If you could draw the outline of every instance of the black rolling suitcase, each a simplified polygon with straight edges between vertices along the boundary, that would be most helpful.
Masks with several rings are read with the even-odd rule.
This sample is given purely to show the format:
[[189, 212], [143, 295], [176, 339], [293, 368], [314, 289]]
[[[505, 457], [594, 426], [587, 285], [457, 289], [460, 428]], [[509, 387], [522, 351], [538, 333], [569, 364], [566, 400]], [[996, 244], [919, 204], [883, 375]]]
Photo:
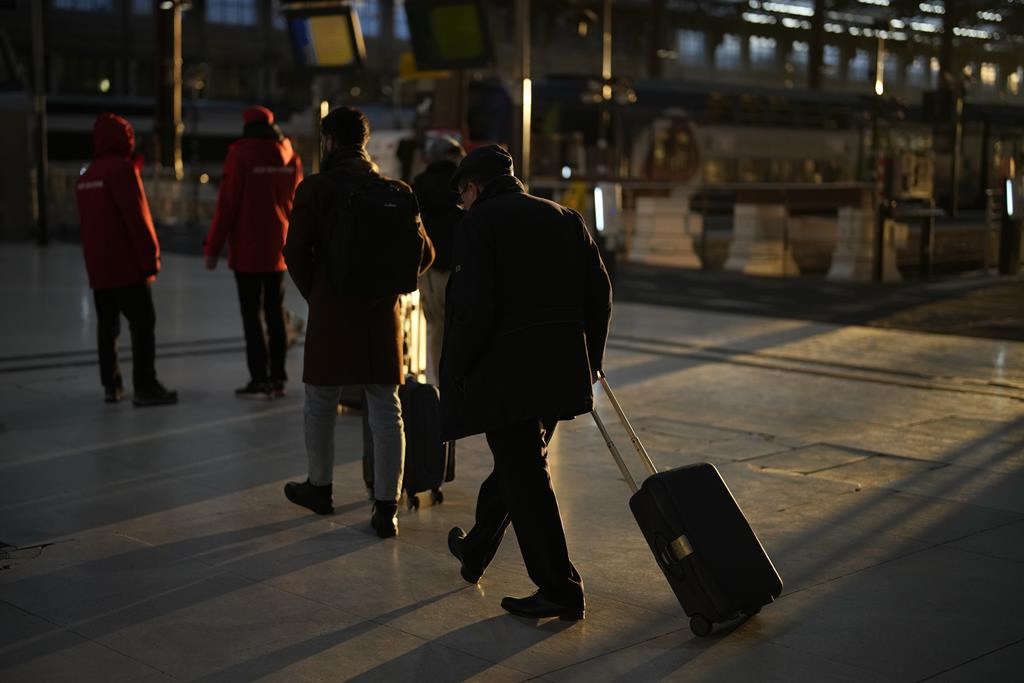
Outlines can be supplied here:
[[633, 493], [630, 502], [631, 510], [658, 563], [690, 621], [691, 630], [698, 636], [709, 636], [715, 624], [755, 614], [781, 594], [782, 580], [718, 471], [711, 463], [694, 464], [662, 472], [658, 472], [621, 408], [604, 375], [599, 374], [602, 387], [651, 475], [638, 487], [596, 411], [591, 414]]
[[[430, 491], [431, 502], [437, 504], [443, 502], [442, 484], [453, 480], [455, 476], [455, 442], [443, 442], [440, 437], [440, 418], [438, 389], [432, 385], [409, 380], [399, 388], [406, 444], [403, 486], [409, 508], [418, 508], [420, 504], [418, 492]], [[364, 446], [363, 466], [365, 482], [372, 498], [373, 482], [373, 445], [365, 410], [363, 424]]]

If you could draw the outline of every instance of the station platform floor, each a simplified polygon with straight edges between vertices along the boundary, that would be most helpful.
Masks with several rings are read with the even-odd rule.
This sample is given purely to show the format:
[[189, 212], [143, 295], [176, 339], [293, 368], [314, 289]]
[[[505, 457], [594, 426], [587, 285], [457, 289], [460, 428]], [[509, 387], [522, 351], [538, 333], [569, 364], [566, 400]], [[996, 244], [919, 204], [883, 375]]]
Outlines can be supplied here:
[[[458, 442], [457, 479], [444, 487], [444, 504], [401, 511], [399, 538], [381, 541], [372, 533], [361, 471], [361, 424], [357, 416], [338, 417], [334, 516], [318, 517], [285, 501], [282, 484], [304, 476], [300, 347], [291, 351], [289, 396], [273, 403], [238, 402], [233, 395], [246, 373], [233, 279], [225, 269], [207, 273], [196, 256], [167, 255], [156, 285], [158, 372], [182, 398], [177, 406], [144, 409], [104, 404], [94, 354], [94, 313], [78, 246], [0, 245], [0, 605], [0, 681], [522, 681], [1012, 681], [1024, 666], [1024, 342], [808, 319], [795, 315], [629, 302], [616, 305], [606, 371], [621, 401], [660, 468], [710, 460], [721, 471], [784, 578], [784, 594], [753, 618], [695, 637], [627, 509], [629, 492], [590, 418], [561, 423], [552, 446], [552, 473], [574, 562], [585, 580], [588, 604], [585, 622], [529, 621], [504, 613], [500, 599], [532, 593], [512, 532], [478, 586], [464, 583], [444, 541], [450, 527], [471, 525], [477, 486], [490, 470], [490, 456], [480, 436]], [[303, 316], [304, 305], [291, 287], [287, 305]], [[633, 453], [622, 430], [611, 426], [625, 456]], [[607, 397], [598, 395], [598, 409], [614, 424]]]

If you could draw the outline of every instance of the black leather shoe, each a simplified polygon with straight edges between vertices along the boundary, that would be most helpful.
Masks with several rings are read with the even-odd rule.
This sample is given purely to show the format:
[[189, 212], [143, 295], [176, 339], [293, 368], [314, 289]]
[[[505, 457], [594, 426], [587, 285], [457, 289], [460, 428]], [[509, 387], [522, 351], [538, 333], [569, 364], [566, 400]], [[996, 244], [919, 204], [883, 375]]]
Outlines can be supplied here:
[[576, 621], [585, 619], [585, 611], [582, 605], [582, 598], [580, 606], [567, 606], [548, 599], [538, 591], [530, 597], [524, 598], [504, 597], [501, 602], [501, 607], [512, 614], [523, 617], [536, 619], [554, 617], [568, 621]]
[[169, 390], [157, 381], [154, 385], [142, 391], [136, 390], [133, 397], [133, 405], [141, 407], [171, 405], [177, 403], [178, 399], [178, 395], [176, 391]]
[[371, 525], [380, 538], [389, 538], [397, 536], [398, 532], [397, 506], [397, 501], [375, 501], [373, 505], [373, 510], [371, 518]]
[[448, 547], [452, 555], [460, 561], [461, 565], [460, 573], [463, 579], [469, 583], [474, 584], [478, 583], [483, 573], [483, 569], [469, 568], [463, 554], [463, 543], [465, 539], [465, 533], [461, 528], [456, 526], [451, 529], [448, 535]]
[[327, 515], [334, 513], [332, 493], [334, 485], [314, 486], [308, 479], [304, 482], [288, 482], [283, 489], [288, 500], [298, 505], [305, 507], [318, 514]]

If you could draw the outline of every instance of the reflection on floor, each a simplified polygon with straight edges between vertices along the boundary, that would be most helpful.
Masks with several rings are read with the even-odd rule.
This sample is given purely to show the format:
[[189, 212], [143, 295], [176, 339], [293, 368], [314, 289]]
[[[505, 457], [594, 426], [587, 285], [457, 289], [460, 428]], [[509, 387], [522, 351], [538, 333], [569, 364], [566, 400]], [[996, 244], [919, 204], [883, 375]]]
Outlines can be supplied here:
[[[606, 369], [641, 436], [661, 468], [708, 460], [719, 467], [787, 582], [783, 597], [756, 617], [704, 639], [695, 638], [628, 513], [626, 486], [589, 419], [562, 423], [554, 443], [553, 474], [574, 560], [587, 582], [588, 612], [584, 623], [529, 622], [503, 613], [500, 598], [533, 591], [511, 533], [479, 586], [464, 584], [444, 544], [449, 527], [471, 523], [476, 488], [490, 469], [486, 444], [478, 437], [459, 442], [457, 479], [445, 487], [445, 503], [402, 512], [400, 538], [382, 542], [372, 534], [361, 476], [359, 417], [341, 416], [337, 427], [336, 515], [324, 518], [306, 514], [283, 500], [282, 482], [304, 474], [300, 346], [291, 352], [289, 397], [269, 404], [238, 402], [231, 393], [246, 377], [233, 279], [226, 271], [206, 272], [197, 258], [169, 256], [156, 286], [160, 376], [182, 395], [179, 406], [145, 410], [103, 403], [93, 353], [94, 319], [77, 248], [0, 247], [0, 304], [7, 327], [0, 344], [0, 679], [7, 681], [340, 680], [673, 680], [740, 681], [1012, 680], [1024, 665], [1024, 590], [1024, 344], [633, 304], [617, 307]], [[306, 309], [292, 290], [287, 304], [302, 317]], [[625, 454], [630, 452], [622, 430], [612, 426]], [[613, 421], [605, 396], [597, 405]]]

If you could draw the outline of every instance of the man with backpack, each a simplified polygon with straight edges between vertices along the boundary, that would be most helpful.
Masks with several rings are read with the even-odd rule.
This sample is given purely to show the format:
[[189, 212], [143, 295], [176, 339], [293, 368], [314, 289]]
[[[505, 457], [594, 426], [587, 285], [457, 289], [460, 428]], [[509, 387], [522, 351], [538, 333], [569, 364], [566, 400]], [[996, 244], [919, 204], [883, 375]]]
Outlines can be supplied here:
[[398, 389], [403, 380], [403, 338], [398, 295], [415, 290], [418, 277], [432, 265], [434, 249], [422, 225], [414, 195], [407, 184], [380, 176], [365, 149], [370, 133], [368, 119], [357, 109], [343, 107], [332, 110], [321, 122], [322, 171], [306, 178], [297, 190], [284, 256], [293, 281], [310, 306], [304, 351], [305, 437], [309, 476], [305, 482], [289, 482], [285, 487], [286, 498], [319, 514], [333, 513], [334, 429], [341, 386], [363, 385], [374, 454], [374, 501], [370, 524], [382, 539], [398, 534], [397, 504], [402, 484], [405, 442]]
[[223, 245], [227, 241], [229, 267], [234, 271], [246, 343], [246, 358], [251, 381], [235, 391], [236, 397], [244, 399], [267, 399], [284, 397], [287, 376], [285, 366], [288, 338], [284, 301], [284, 272], [286, 268], [282, 250], [286, 238], [295, 190], [302, 179], [302, 162], [289, 141], [274, 122], [273, 111], [256, 105], [245, 110], [243, 136], [229, 147], [218, 195], [218, 202], [209, 233], [204, 243], [205, 264], [210, 271], [215, 268]]

